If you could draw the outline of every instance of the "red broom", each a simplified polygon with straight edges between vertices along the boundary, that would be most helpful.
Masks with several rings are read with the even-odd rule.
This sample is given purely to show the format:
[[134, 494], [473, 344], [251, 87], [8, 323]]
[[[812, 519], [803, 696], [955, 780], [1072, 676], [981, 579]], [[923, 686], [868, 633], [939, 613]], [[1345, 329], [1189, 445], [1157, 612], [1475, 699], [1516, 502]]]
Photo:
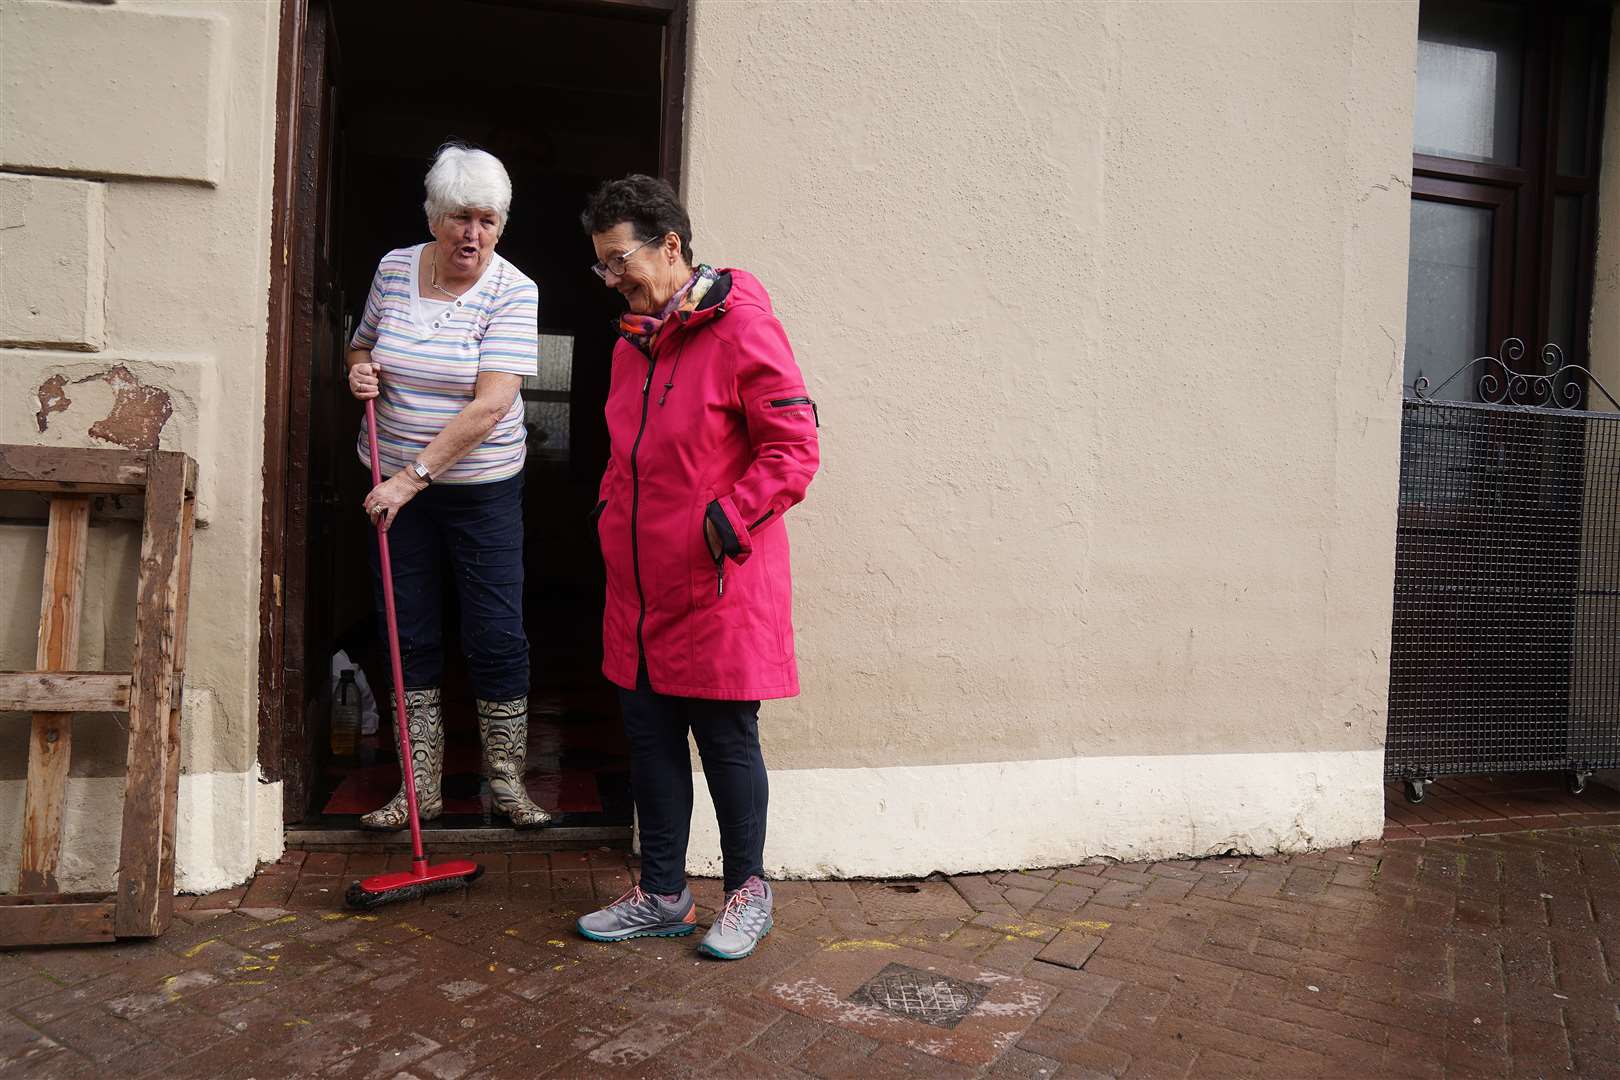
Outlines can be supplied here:
[[[376, 523], [394, 694], [395, 720], [412, 843], [411, 871], [375, 875], [350, 884], [345, 901], [354, 908], [371, 908], [394, 901], [414, 899], [439, 892], [449, 892], [470, 884], [483, 874], [484, 867], [469, 860], [453, 860], [430, 866], [424, 853], [414, 779], [413, 759], [404, 701], [404, 684], [389, 547], [383, 518], [380, 514]], [[374, 400], [366, 400], [366, 409], [373, 487], [381, 484], [381, 479]]]

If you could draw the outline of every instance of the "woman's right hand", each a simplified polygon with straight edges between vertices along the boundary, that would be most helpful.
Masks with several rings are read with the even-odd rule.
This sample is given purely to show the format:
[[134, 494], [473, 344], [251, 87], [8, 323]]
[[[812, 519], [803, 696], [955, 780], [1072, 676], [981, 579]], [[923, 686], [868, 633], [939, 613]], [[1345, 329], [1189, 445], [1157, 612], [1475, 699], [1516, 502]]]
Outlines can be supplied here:
[[363, 362], [350, 365], [348, 372], [349, 389], [355, 398], [362, 401], [376, 398], [379, 393], [379, 382], [380, 366], [372, 362]]

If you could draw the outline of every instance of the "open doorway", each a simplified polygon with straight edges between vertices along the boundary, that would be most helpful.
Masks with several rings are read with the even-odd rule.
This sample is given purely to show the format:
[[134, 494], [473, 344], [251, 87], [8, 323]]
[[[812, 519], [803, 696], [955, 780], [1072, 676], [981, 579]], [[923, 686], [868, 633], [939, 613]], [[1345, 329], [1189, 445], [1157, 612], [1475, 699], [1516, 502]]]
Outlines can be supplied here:
[[[262, 710], [261, 759], [280, 767], [287, 821], [308, 829], [346, 831], [398, 790], [398, 767], [386, 705], [387, 659], [372, 616], [368, 556], [373, 533], [357, 508], [370, 480], [353, 449], [362, 411], [343, 386], [341, 357], [378, 260], [388, 250], [426, 240], [421, 179], [438, 145], [455, 138], [500, 157], [513, 179], [514, 206], [497, 251], [537, 281], [541, 295], [540, 375], [523, 387], [529, 442], [525, 481], [525, 616], [531, 647], [529, 790], [536, 802], [563, 813], [562, 828], [588, 828], [597, 840], [629, 830], [628, 762], [613, 694], [600, 675], [601, 562], [587, 521], [608, 449], [601, 415], [619, 301], [587, 270], [594, 255], [576, 220], [587, 194], [604, 179], [635, 171], [676, 176], [684, 44], [684, 1], [396, 0], [384, 21], [355, 0], [294, 0], [302, 25], [283, 37], [298, 42], [297, 93], [284, 96], [297, 133], [287, 152], [291, 171], [282, 402], [276, 402], [277, 354], [272, 340], [267, 462], [266, 573], [282, 575], [281, 611], [267, 622], [274, 656], [263, 690], [282, 705], [276, 716]], [[453, 830], [491, 828], [471, 692], [460, 656], [453, 602], [447, 604], [445, 812], [436, 827]], [[341, 648], [377, 689], [382, 721], [353, 744], [331, 738], [332, 658]], [[271, 499], [283, 502], [285, 526], [272, 544]]]

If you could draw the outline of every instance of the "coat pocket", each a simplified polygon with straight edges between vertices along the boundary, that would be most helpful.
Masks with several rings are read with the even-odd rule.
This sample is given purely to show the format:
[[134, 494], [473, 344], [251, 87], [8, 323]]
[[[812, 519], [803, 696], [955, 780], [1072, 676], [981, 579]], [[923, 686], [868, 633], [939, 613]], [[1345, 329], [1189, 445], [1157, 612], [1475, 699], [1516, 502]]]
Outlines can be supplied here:
[[712, 491], [705, 491], [703, 501], [699, 508], [696, 525], [695, 551], [689, 565], [694, 566], [693, 585], [695, 606], [702, 607], [709, 603], [717, 602], [724, 597], [726, 585], [725, 554], [723, 548], [719, 556], [714, 555], [708, 541], [707, 511], [714, 498]]
[[794, 396], [784, 398], [768, 400], [767, 407], [774, 409], [808, 405], [811, 409], [815, 426], [819, 429], [819, 412], [815, 402], [809, 396]]

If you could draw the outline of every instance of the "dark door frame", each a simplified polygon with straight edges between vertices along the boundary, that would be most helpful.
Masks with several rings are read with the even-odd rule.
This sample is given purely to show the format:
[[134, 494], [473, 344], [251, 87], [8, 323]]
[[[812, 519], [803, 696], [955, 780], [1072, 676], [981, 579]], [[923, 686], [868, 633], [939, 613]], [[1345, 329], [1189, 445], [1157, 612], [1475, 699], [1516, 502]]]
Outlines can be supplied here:
[[[289, 713], [302, 718], [305, 688], [298, 645], [306, 612], [304, 598], [306, 462], [291, 436], [297, 416], [306, 412], [310, 352], [303, 312], [313, 287], [308, 258], [313, 253], [311, 213], [317, 193], [305, 189], [314, 173], [306, 159], [319, 152], [320, 136], [305, 106], [321, 101], [320, 70], [312, 70], [304, 51], [308, 33], [309, 0], [281, 0], [266, 360], [259, 642], [258, 762], [264, 782], [281, 781], [298, 772], [290, 757], [303, 751], [283, 738]], [[493, 0], [498, 3], [654, 23], [664, 27], [660, 137], [660, 174], [679, 190], [682, 172], [689, 0]], [[298, 821], [305, 814], [301, 784], [286, 791], [284, 818]]]

